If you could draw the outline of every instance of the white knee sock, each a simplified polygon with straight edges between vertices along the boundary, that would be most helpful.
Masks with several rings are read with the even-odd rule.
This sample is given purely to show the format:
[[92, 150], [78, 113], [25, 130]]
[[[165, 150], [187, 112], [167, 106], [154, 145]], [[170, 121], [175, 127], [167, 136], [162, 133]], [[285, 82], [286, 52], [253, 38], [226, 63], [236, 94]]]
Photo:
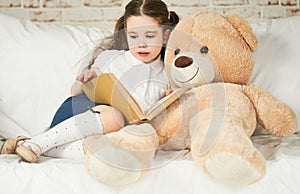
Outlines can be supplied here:
[[61, 158], [78, 159], [84, 159], [85, 153], [84, 155], [83, 146], [83, 141], [85, 140], [78, 140], [73, 142], [72, 142], [55, 147], [44, 153], [45, 156], [53, 157], [57, 158]]
[[25, 146], [30, 146], [34, 152], [40, 155], [49, 150], [58, 146], [78, 140], [86, 137], [90, 135], [103, 134], [103, 128], [101, 123], [99, 117], [98, 113], [95, 113], [90, 110], [88, 111], [72, 117], [58, 124], [44, 133], [23, 142], [21, 143]]

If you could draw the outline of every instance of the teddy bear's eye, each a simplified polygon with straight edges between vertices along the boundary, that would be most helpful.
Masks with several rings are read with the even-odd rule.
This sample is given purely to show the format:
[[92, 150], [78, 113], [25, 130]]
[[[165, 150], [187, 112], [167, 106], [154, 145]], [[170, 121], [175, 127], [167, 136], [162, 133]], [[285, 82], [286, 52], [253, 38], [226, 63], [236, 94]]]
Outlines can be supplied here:
[[200, 50], [200, 53], [203, 54], [207, 54], [209, 50], [207, 46], [203, 46]]
[[175, 56], [176, 55], [180, 53], [180, 49], [176, 49], [174, 52]]

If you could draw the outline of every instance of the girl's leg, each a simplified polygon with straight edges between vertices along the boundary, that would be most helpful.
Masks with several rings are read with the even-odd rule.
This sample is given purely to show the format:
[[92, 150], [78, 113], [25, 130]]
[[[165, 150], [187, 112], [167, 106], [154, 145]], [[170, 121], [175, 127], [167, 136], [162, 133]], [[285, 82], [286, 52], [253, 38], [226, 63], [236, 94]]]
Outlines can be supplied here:
[[87, 137], [87, 136], [112, 132], [121, 129], [124, 125], [124, 119], [121, 113], [112, 107], [103, 105], [99, 105], [88, 111], [77, 115], [70, 118], [58, 124], [44, 133], [25, 141], [20, 143], [16, 151], [24, 160], [29, 162], [36, 162], [37, 157], [31, 158], [29, 160], [25, 156], [31, 153], [28, 152], [33, 152], [37, 156], [38, 156], [51, 149], [55, 147]]
[[84, 155], [83, 145], [83, 141], [85, 141], [81, 139], [76, 141], [74, 141], [66, 144], [60, 145], [62, 146], [57, 146], [44, 153], [44, 156], [59, 158], [78, 159], [84, 159], [85, 153]]
[[[81, 95], [72, 96], [65, 100], [56, 112], [52, 121], [50, 127], [51, 128], [67, 119], [84, 112], [95, 106], [100, 104], [92, 101], [84, 94], [79, 94]], [[57, 146], [44, 153], [45, 156], [63, 158], [73, 158], [71, 159], [83, 158], [84, 155], [83, 150], [82, 144], [82, 140], [79, 140], [72, 142], [59, 146]]]
[[82, 113], [87, 111], [88, 109], [100, 104], [89, 100], [89, 98], [84, 94], [79, 95], [70, 97], [64, 101], [55, 114], [50, 126], [50, 128], [54, 127], [54, 126], [63, 121], [78, 114]]

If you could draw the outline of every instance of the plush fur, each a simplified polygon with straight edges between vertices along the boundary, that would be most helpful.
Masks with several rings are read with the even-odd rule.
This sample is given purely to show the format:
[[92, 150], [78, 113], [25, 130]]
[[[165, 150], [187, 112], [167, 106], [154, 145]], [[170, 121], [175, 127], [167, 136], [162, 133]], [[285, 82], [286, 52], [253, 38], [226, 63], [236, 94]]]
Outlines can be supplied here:
[[[203, 172], [214, 179], [227, 184], [244, 185], [253, 183], [263, 178], [266, 172], [266, 166], [264, 157], [252, 144], [250, 137], [254, 132], [257, 124], [265, 128], [270, 134], [278, 136], [287, 136], [293, 134], [296, 128], [296, 117], [291, 108], [275, 99], [271, 94], [254, 85], [248, 83], [254, 66], [253, 54], [257, 45], [257, 40], [246, 20], [236, 15], [223, 16], [213, 13], [201, 12], [181, 20], [171, 34], [167, 47], [165, 58], [168, 75], [173, 87], [189, 85], [194, 87], [175, 102], [164, 112], [151, 122], [154, 129], [149, 124], [129, 126], [125, 127], [119, 132], [105, 135], [103, 139], [118, 147], [113, 153], [115, 160], [125, 161], [129, 158], [135, 158], [140, 167], [134, 170], [129, 168], [115, 166], [110, 162], [106, 162], [101, 159], [91, 165], [90, 158], [103, 149], [99, 147], [104, 140], [97, 141], [97, 146], [90, 146], [98, 149], [87, 149], [87, 166], [90, 173], [100, 181], [105, 179], [107, 184], [118, 185], [124, 185], [136, 182], [144, 175], [145, 169], [149, 168], [156, 149], [175, 150], [190, 148], [193, 159]], [[116, 177], [106, 171], [113, 166], [122, 172], [120, 177]]]

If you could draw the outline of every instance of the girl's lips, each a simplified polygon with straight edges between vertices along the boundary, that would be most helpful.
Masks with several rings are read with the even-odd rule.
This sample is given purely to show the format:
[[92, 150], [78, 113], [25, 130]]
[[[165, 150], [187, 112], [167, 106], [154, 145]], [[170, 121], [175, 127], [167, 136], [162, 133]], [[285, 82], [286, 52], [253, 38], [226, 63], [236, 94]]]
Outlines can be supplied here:
[[147, 52], [138, 52], [138, 56], [139, 55], [143, 57], [147, 56], [151, 53]]

